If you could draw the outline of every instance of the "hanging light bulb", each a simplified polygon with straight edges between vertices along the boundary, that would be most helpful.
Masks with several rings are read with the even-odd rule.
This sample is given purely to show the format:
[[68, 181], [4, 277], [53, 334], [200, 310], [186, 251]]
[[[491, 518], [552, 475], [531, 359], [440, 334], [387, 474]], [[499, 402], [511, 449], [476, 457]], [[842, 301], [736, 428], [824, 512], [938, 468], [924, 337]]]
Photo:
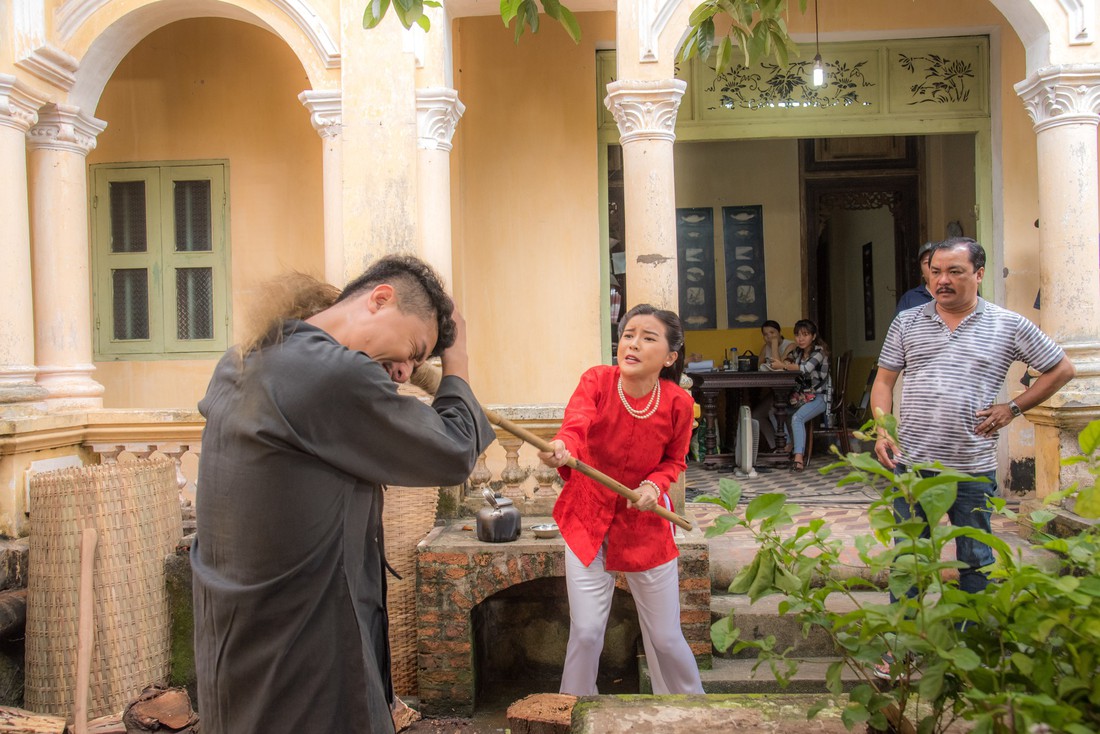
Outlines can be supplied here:
[[819, 29], [818, 0], [815, 0], [814, 6], [815, 14], [815, 46], [816, 54], [813, 61], [812, 74], [812, 85], [819, 88], [825, 84], [825, 70], [820, 52]]

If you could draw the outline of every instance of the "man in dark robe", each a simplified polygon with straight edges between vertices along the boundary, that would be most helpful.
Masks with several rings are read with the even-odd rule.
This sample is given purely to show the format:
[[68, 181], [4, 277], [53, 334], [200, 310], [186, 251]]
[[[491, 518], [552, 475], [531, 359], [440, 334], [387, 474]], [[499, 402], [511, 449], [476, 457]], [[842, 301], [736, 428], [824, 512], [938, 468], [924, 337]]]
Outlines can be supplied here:
[[[393, 732], [382, 515], [383, 485], [428, 486], [464, 483], [478, 456], [493, 439], [493, 432], [469, 386], [464, 326], [435, 274], [415, 257], [387, 257], [346, 288], [336, 303], [306, 319], [283, 319], [250, 349], [231, 349], [219, 363], [199, 409], [206, 418], [197, 494], [198, 533], [191, 551], [199, 712], [205, 734], [340, 734]], [[396, 390], [432, 354], [441, 355], [444, 376], [431, 406]]]

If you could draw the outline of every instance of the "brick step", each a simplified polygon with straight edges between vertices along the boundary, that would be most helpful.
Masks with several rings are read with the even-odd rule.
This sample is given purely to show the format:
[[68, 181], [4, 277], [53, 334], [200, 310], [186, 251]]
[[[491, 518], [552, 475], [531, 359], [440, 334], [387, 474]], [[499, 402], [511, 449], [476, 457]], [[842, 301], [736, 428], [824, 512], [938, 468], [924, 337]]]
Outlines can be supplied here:
[[[808, 636], [803, 636], [801, 626], [794, 615], [779, 615], [778, 606], [786, 597], [777, 595], [766, 597], [753, 604], [747, 595], [712, 595], [711, 602], [711, 613], [712, 623], [733, 614], [735, 624], [744, 639], [761, 640], [772, 634], [776, 639], [776, 649], [794, 648], [793, 654], [803, 657], [827, 657], [835, 654], [835, 650], [831, 640], [825, 631], [819, 628], [812, 628]], [[857, 601], [860, 606], [870, 604], [888, 604], [888, 593], [876, 592], [854, 592], [854, 601], [833, 594], [829, 601], [829, 609], [839, 613], [855, 610]], [[716, 665], [719, 658], [750, 659], [757, 657], [757, 650], [750, 648], [734, 654], [714, 652]]]

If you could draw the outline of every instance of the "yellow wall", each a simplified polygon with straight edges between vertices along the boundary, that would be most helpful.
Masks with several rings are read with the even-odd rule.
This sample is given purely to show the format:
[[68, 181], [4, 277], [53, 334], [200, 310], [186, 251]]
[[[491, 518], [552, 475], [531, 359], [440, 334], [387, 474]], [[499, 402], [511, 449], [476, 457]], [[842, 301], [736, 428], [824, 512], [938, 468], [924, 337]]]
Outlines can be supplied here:
[[[88, 160], [89, 164], [114, 162], [225, 159], [229, 161], [230, 262], [233, 324], [240, 325], [260, 283], [287, 269], [323, 275], [323, 242], [320, 141], [296, 95], [309, 87], [304, 70], [285, 44], [269, 32], [241, 22], [218, 19], [199, 19], [172, 23], [144, 38], [120, 64], [104, 91], [95, 115], [109, 123]], [[116, 408], [192, 407], [205, 391], [214, 360], [97, 362], [95, 378], [106, 386], [105, 407]]]
[[584, 368], [601, 362], [599, 184], [597, 167], [595, 43], [614, 36], [614, 17], [611, 13], [579, 14], [583, 37], [577, 46], [553, 23], [547, 22], [536, 36], [525, 35], [517, 47], [498, 17], [462, 18], [454, 24], [454, 82], [466, 109], [455, 136], [452, 160], [455, 292], [468, 323], [472, 381], [482, 402], [516, 404], [566, 401]]
[[[517, 45], [496, 16], [465, 18], [453, 22], [454, 83], [467, 110], [457, 128], [451, 162], [456, 294], [469, 325], [473, 380], [482, 400], [493, 403], [564, 402], [583, 369], [602, 360], [598, 308], [603, 295], [600, 281], [599, 178], [594, 112], [604, 93], [595, 85], [594, 48], [614, 45], [615, 19], [613, 13], [582, 13], [583, 42], [575, 46], [553, 22]], [[320, 143], [295, 95], [308, 86], [302, 69], [282, 43], [258, 28], [225, 20], [196, 20], [173, 24], [149, 36], [120, 66], [95, 114], [110, 124], [88, 162], [228, 157], [231, 162], [233, 309], [238, 318], [257, 280], [285, 268], [321, 271]], [[1007, 305], [1037, 318], [1030, 308], [1038, 282], [1034, 133], [1011, 84], [1023, 78], [1023, 48], [1000, 14], [989, 3], [942, 0], [885, 4], [871, 0], [831, 0], [821, 11], [821, 33], [841, 37], [864, 32], [903, 37], [921, 29], [943, 29], [945, 17], [961, 32], [998, 27], [1000, 67], [992, 73], [1001, 105], [1001, 145], [994, 150], [1006, 185], [994, 189], [1005, 223], [1004, 264], [1008, 266]], [[801, 311], [800, 243], [796, 153], [793, 141], [745, 143], [736, 156], [726, 151], [728, 184], [746, 190], [777, 190], [777, 201], [764, 201], [770, 314], [788, 329]], [[201, 394], [208, 363], [101, 363], [96, 377], [107, 385], [109, 406], [189, 405]], [[690, 337], [687, 348], [720, 360], [722, 347], [760, 349], [755, 329]], [[707, 152], [676, 144], [678, 197], [684, 197], [681, 169], [691, 157], [706, 158]], [[792, 33], [813, 33], [813, 16], [791, 13]], [[759, 187], [759, 176], [790, 177], [771, 187]], [[749, 203], [735, 188], [728, 203]]]

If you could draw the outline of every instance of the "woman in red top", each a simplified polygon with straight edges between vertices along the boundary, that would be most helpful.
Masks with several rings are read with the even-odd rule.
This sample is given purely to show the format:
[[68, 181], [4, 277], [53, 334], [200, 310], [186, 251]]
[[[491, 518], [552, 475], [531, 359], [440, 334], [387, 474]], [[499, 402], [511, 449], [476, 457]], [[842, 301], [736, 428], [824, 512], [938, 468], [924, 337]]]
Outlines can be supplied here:
[[[584, 373], [566, 408], [561, 430], [552, 443], [555, 451], [538, 454], [547, 465], [558, 469], [566, 483], [552, 513], [566, 543], [566, 575], [571, 621], [569, 639], [560, 692], [576, 695], [595, 695], [600, 654], [614, 589], [615, 572], [624, 571], [637, 608], [654, 693], [703, 693], [697, 664], [680, 628], [678, 557], [673, 525], [650, 511], [660, 503], [671, 510], [668, 488], [685, 468], [693, 420], [693, 399], [677, 384], [683, 365], [683, 330], [677, 314], [642, 303], [623, 317], [616, 366], [595, 366]], [[636, 505], [580, 473], [563, 466], [571, 455], [636, 489], [642, 497]]]

